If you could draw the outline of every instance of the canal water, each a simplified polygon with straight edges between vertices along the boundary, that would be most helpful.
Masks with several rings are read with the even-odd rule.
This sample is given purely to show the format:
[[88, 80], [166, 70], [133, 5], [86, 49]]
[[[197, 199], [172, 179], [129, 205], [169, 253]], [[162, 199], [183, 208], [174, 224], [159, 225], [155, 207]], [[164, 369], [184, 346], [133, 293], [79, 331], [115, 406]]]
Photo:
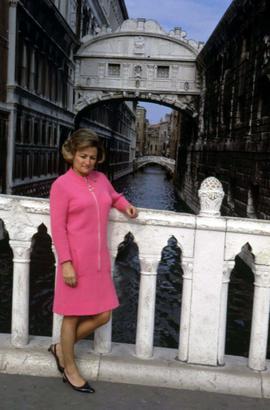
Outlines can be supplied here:
[[[156, 311], [154, 342], [154, 346], [173, 347], [178, 347], [180, 313], [182, 292], [181, 251], [175, 238], [171, 236], [160, 257], [157, 280]], [[120, 307], [113, 312], [113, 342], [135, 343], [135, 339], [140, 273], [137, 240], [128, 233], [120, 245], [114, 271], [114, 278], [120, 301]], [[53, 296], [54, 274], [54, 256], [51, 250], [51, 240], [44, 225], [41, 225], [33, 238], [30, 269], [30, 334], [37, 335], [51, 335], [52, 319], [51, 309]], [[113, 183], [116, 190], [123, 193], [130, 202], [139, 207], [181, 212], [191, 212], [189, 208], [178, 198], [172, 180], [168, 178], [166, 171], [157, 165], [150, 165], [134, 174], [123, 178]], [[229, 292], [226, 353], [244, 356], [248, 354], [253, 293], [253, 274], [240, 258], [236, 257], [235, 267], [232, 274]], [[12, 269], [12, 252], [8, 244], [8, 233], [0, 229], [0, 333], [10, 333], [11, 313]]]

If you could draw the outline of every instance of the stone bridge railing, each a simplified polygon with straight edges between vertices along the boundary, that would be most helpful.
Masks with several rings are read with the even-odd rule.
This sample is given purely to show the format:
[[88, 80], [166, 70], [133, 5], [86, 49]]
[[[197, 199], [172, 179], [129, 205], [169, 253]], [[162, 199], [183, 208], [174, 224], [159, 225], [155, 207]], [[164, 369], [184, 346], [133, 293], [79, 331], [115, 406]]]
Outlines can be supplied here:
[[[132, 233], [138, 246], [141, 269], [137, 322], [136, 341], [133, 354], [140, 359], [148, 359], [153, 357], [153, 337], [155, 318], [155, 303], [157, 268], [162, 249], [172, 235], [176, 238], [182, 251], [183, 282], [178, 354], [179, 362], [215, 366], [226, 364], [225, 347], [225, 338], [228, 286], [235, 259], [244, 245], [248, 242], [255, 257], [252, 267], [254, 274], [254, 295], [252, 324], [248, 365], [250, 369], [261, 371], [266, 368], [266, 351], [268, 335], [270, 292], [270, 222], [262, 220], [255, 220], [225, 217], [220, 216], [219, 211], [224, 194], [221, 185], [217, 179], [210, 177], [203, 182], [199, 191], [201, 206], [200, 214], [196, 215], [141, 209], [137, 220], [127, 220], [125, 216], [113, 210], [110, 217], [109, 240], [112, 258], [116, 257], [118, 245], [128, 232]], [[40, 224], [44, 223], [49, 228], [49, 200], [4, 195], [0, 195], [0, 217], [4, 222], [10, 238], [10, 245], [14, 253], [13, 278], [12, 326], [11, 342], [13, 346], [18, 348], [26, 346], [29, 340], [29, 268], [31, 239]], [[111, 340], [111, 322], [95, 332], [94, 349], [97, 353], [115, 352]], [[53, 340], [58, 340], [61, 317], [54, 315]]]
[[134, 163], [135, 167], [133, 168], [138, 169], [148, 164], [157, 164], [162, 166], [168, 170], [169, 172], [173, 174], [175, 170], [175, 160], [166, 157], [160, 156], [156, 156], [152, 155], [154, 156], [146, 156], [140, 157], [135, 159]]

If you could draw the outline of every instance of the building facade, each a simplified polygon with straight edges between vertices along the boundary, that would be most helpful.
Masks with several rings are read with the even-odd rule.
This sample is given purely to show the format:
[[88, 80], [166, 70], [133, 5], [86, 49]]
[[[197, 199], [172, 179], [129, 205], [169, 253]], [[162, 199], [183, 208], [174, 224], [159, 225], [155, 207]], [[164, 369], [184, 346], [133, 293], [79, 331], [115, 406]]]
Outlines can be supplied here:
[[147, 129], [145, 141], [145, 155], [153, 155], [164, 156], [169, 158], [176, 159], [177, 153], [177, 148], [179, 144], [180, 137], [181, 111], [172, 110], [171, 113], [166, 114], [163, 119], [161, 119], [159, 123], [149, 125]]
[[148, 122], [146, 118], [146, 111], [145, 107], [137, 106], [136, 111], [136, 156], [138, 157], [144, 155], [145, 146], [147, 129], [148, 125]]
[[180, 142], [180, 138], [181, 120], [181, 113], [180, 111], [172, 110], [170, 117], [171, 126], [169, 127], [171, 128], [169, 145], [168, 150], [168, 156], [173, 159], [176, 160], [177, 154], [177, 148]]
[[[0, 99], [1, 154], [3, 158], [0, 172], [1, 192], [39, 196], [46, 196], [52, 182], [63, 169], [60, 152], [60, 147], [68, 135], [74, 128], [75, 115], [73, 106], [74, 90], [74, 54], [79, 47], [81, 36], [97, 34], [102, 27], [114, 27], [128, 17], [123, 1], [58, 0], [18, 1], [14, 0], [1, 2], [1, 24], [1, 58], [7, 56], [6, 64], [2, 65], [0, 73], [1, 78]], [[8, 38], [4, 37], [8, 31]]]
[[0, 67], [0, 193], [5, 192], [6, 190], [6, 158], [7, 146], [6, 148], [7, 141], [8, 125], [9, 111], [8, 107], [6, 103], [7, 91], [6, 84], [7, 86], [7, 72], [8, 50], [8, 0], [4, 0], [0, 2], [0, 49], [1, 62]]
[[106, 153], [106, 157], [105, 161], [100, 168], [107, 173], [111, 180], [117, 179], [133, 171], [133, 163], [135, 158], [136, 146], [136, 103], [123, 101], [121, 102], [114, 101], [105, 103], [93, 107], [91, 106], [76, 118], [76, 127], [85, 127], [93, 129], [99, 136], [104, 146]]
[[145, 143], [145, 147], [144, 154], [147, 155], [157, 155], [157, 156], [161, 155], [160, 143], [159, 142], [160, 123], [156, 124], [149, 124], [146, 135]]
[[223, 206], [223, 214], [247, 217], [270, 218], [270, 87], [270, 3], [266, 0], [250, 0], [244, 1], [234, 0], [197, 58], [197, 62], [203, 72], [204, 84], [201, 101], [201, 111], [198, 121], [183, 115], [181, 123], [181, 139], [178, 152], [177, 181], [183, 199], [196, 211], [198, 207], [198, 200], [194, 193], [204, 178], [212, 174], [221, 180], [226, 194]]

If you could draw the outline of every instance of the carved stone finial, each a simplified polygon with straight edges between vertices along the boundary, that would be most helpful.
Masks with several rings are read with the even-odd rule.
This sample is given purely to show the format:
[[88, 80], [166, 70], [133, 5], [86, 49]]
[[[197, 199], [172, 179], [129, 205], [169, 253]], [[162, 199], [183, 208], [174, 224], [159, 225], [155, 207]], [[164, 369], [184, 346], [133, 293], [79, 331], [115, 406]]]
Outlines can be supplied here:
[[224, 196], [224, 192], [222, 186], [222, 185], [218, 179], [214, 177], [207, 177], [202, 183], [198, 193], [199, 194], [200, 202], [201, 208], [200, 206], [200, 211], [199, 216], [209, 216], [213, 217], [220, 216], [220, 210], [222, 202]]

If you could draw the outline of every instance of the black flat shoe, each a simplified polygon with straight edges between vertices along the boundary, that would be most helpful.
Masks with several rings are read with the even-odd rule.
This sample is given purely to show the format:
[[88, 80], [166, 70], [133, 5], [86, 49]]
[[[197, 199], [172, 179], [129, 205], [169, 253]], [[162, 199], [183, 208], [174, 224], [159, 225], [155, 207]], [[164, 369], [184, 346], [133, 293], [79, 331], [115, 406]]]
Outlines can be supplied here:
[[82, 385], [83, 386], [78, 387], [72, 384], [67, 377], [64, 371], [63, 374], [63, 382], [68, 384], [70, 387], [76, 391], [86, 393], [95, 393], [95, 391], [90, 385], [87, 381]]
[[59, 359], [56, 352], [56, 344], [52, 344], [48, 349], [49, 353], [50, 351], [54, 357], [54, 359], [55, 359], [58, 371], [63, 374], [64, 372], [64, 367], [61, 366], [59, 360]]

